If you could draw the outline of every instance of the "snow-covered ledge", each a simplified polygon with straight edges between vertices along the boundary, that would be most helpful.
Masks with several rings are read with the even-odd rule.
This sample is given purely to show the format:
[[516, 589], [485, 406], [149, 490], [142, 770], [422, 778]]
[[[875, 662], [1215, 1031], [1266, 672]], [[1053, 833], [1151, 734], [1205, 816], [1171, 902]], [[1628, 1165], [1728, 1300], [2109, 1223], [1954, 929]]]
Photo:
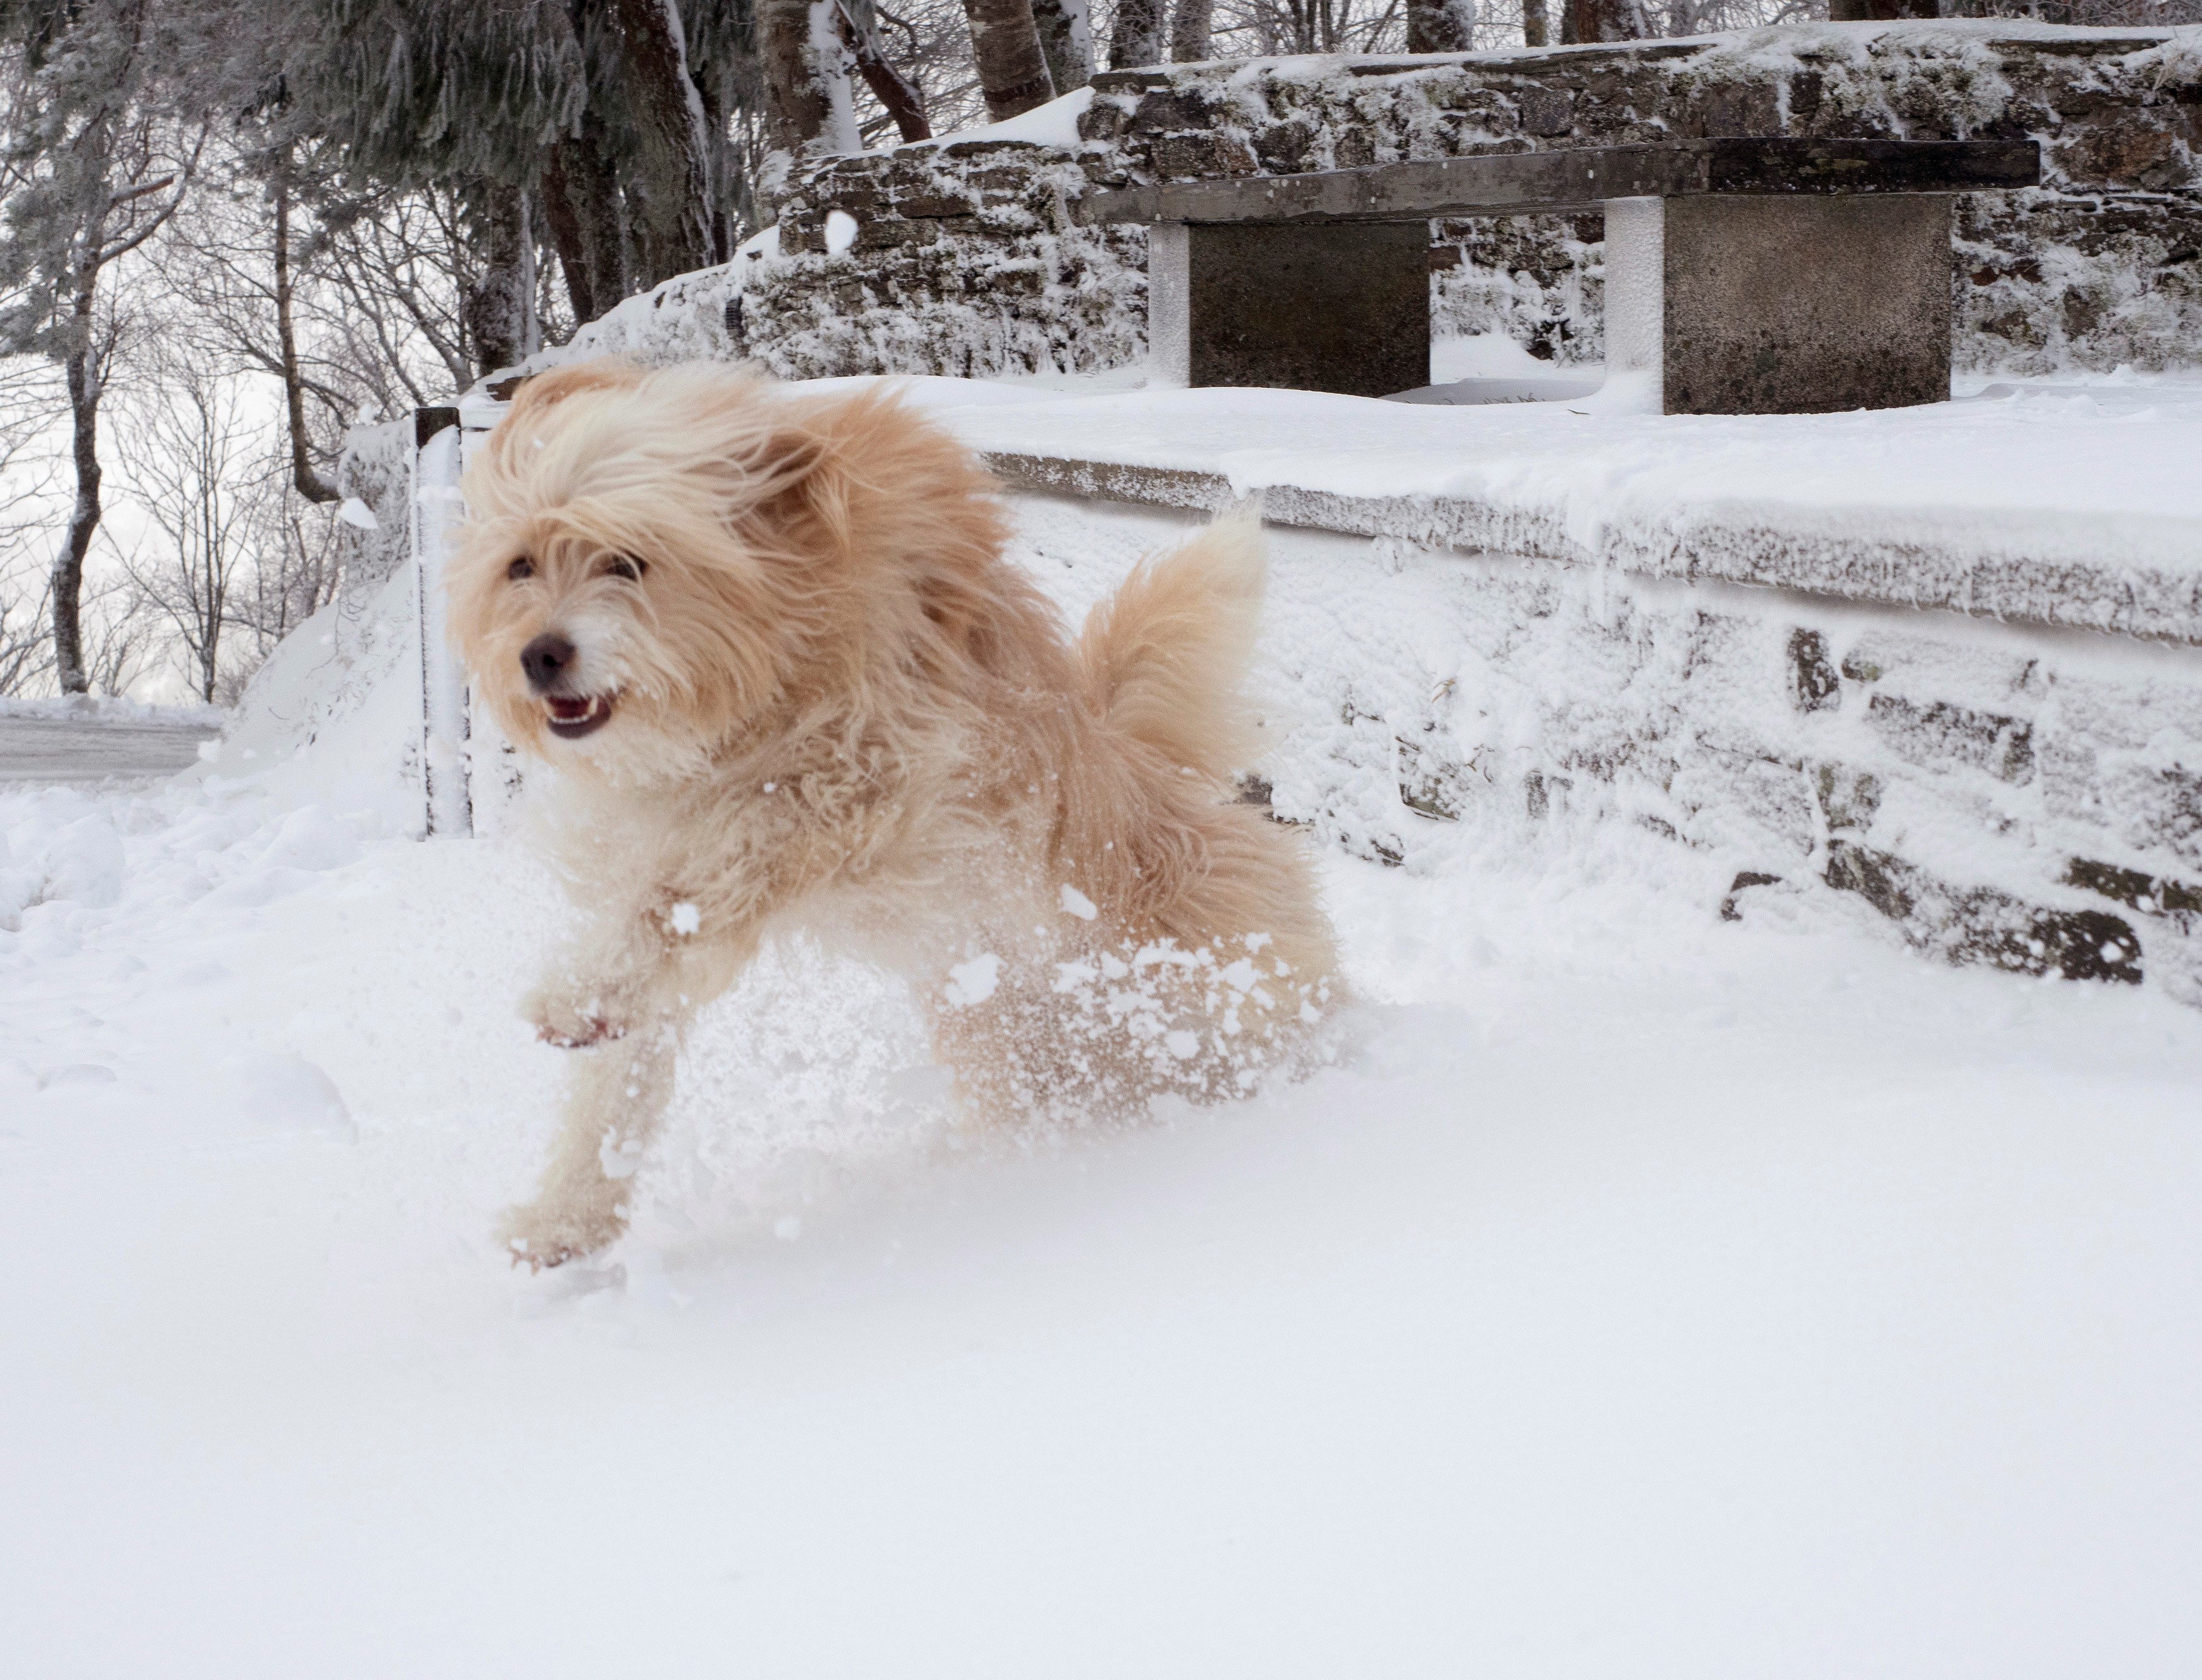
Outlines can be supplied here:
[[1763, 417], [1664, 417], [1627, 413], [1625, 392], [1561, 402], [1430, 407], [1308, 393], [1211, 390], [1073, 395], [962, 380], [911, 383], [1012, 485], [1165, 507], [1212, 509], [1257, 493], [1271, 523], [1674, 578], [1717, 579], [1892, 606], [1946, 608], [1969, 614], [2202, 646], [2202, 376], [2075, 385], [1994, 384], [1951, 403], [1877, 414]]

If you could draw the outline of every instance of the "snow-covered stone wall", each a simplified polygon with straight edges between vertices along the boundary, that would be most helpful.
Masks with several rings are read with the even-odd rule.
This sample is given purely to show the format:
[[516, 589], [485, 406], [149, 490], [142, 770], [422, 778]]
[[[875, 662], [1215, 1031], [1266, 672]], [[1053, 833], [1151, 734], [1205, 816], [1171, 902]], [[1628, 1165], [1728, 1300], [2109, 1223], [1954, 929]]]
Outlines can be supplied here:
[[[1069, 206], [1089, 185], [1346, 167], [1402, 159], [1734, 134], [1905, 138], [2037, 138], [2045, 148], [2044, 188], [1962, 200], [1957, 295], [1958, 365], [1971, 371], [2033, 372], [2192, 362], [2202, 344], [2202, 29], [2123, 32], [1990, 21], [1797, 26], [1688, 40], [1395, 60], [1302, 57], [1178, 65], [1104, 74], [1081, 96], [1075, 145], [992, 138], [910, 147], [836, 161], [800, 179], [783, 206], [777, 256], [737, 261], [723, 300], [724, 353], [753, 355], [783, 374], [1079, 371], [1136, 360], [1145, 346], [1144, 232], [1076, 226]], [[1602, 220], [1595, 215], [1456, 221], [1433, 230], [1437, 321], [1453, 332], [1502, 332], [1543, 357], [1593, 362], [1602, 356]]]
[[[1299, 172], [1409, 159], [1731, 135], [1913, 138], [2038, 138], [2044, 150], [2044, 188], [1962, 200], [1958, 286], [1958, 360], [1962, 367], [2025, 372], [2194, 361], [2202, 344], [2202, 30], [2127, 32], [1953, 21], [1949, 22], [1786, 26], [1719, 37], [1433, 60], [1289, 59], [1163, 68], [1102, 75], [1081, 126], [1083, 164], [1097, 183]], [[1459, 332], [1499, 331], [1560, 360], [1599, 359], [1599, 217], [1455, 222], [1437, 230], [1440, 318]]]

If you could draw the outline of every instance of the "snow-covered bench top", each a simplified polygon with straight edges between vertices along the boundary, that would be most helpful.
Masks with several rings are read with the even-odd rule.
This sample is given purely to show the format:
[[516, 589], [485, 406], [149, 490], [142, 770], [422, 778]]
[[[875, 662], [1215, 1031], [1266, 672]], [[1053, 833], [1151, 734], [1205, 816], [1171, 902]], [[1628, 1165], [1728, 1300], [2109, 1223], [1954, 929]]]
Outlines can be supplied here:
[[1624, 412], [1627, 394], [1612, 390], [1578, 401], [1443, 408], [1294, 391], [1243, 390], [1066, 391], [1028, 385], [925, 378], [896, 382], [984, 454], [1011, 485], [1191, 508], [1212, 508], [1258, 491], [1273, 521], [1671, 576], [1715, 578], [2202, 644], [2202, 373], [1991, 384], [1947, 403], [1905, 409], [1816, 415], [1666, 416]]

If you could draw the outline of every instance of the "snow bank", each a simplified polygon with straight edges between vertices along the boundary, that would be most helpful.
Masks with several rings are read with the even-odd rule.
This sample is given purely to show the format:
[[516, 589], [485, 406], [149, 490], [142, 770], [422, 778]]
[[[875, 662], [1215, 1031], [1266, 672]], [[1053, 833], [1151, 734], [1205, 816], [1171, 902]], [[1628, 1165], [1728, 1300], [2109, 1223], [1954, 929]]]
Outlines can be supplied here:
[[[1245, 1106], [1062, 1138], [983, 1139], [946, 1128], [907, 1000], [868, 974], [790, 951], [707, 1013], [632, 1237], [603, 1263], [529, 1279], [505, 1268], [487, 1233], [536, 1170], [564, 1062], [514, 1017], [562, 911], [526, 854], [495, 843], [415, 843], [321, 802], [281, 808], [248, 777], [211, 772], [154, 793], [0, 792], [0, 880], [41, 878], [0, 943], [0, 1551], [13, 1666], [39, 1676], [723, 1675], [731, 1662], [774, 1675], [1527, 1673], [1686, 1677], [2183, 1672], [2202, 1654], [2191, 1417], [2202, 1380], [2192, 1236], [2202, 1202], [2195, 1018], [2149, 989], [2033, 985], [1913, 961], [1854, 897], [1793, 896], [1781, 918], [1718, 919], [1733, 850], [1680, 846], [1629, 823], [1449, 825], [1398, 805], [1387, 755], [1416, 707], [1503, 743], [1510, 660], [1463, 638], [1474, 605], [1458, 563], [1304, 534], [1283, 537], [1262, 688], [1284, 812], [1320, 777], [1341, 794], [1336, 821], [1427, 825], [1404, 867], [1327, 852], [1322, 878], [1365, 1011], [1349, 1062]], [[1110, 590], [1160, 520], [1027, 506], [1025, 553], [1073, 613]], [[247, 707], [262, 742], [322, 716], [309, 755], [369, 720], [395, 678], [304, 651]], [[1585, 727], [1630, 700], [1620, 661], [1577, 689]]]

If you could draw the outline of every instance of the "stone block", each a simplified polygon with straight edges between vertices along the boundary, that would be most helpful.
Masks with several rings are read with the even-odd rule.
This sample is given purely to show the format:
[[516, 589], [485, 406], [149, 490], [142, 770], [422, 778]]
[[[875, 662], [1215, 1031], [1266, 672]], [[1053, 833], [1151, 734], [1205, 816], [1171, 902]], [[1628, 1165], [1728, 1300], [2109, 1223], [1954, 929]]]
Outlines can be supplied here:
[[1900, 756], [1929, 769], [1960, 765], [1983, 770], [2002, 780], [2022, 786], [2035, 773], [2032, 725], [2028, 720], [1940, 702], [1917, 702], [1881, 692], [1870, 697], [1868, 720]]
[[1826, 637], [1818, 631], [1799, 628], [1792, 631], [1787, 645], [1793, 702], [1799, 711], [1810, 712], [1840, 708], [1841, 702], [1840, 678], [1829, 660]]
[[1947, 400], [1951, 363], [1951, 199], [1934, 194], [1787, 197], [1740, 194], [1618, 200], [1607, 206], [1606, 294], [1609, 368], [1657, 377], [1663, 411], [1670, 414], [1812, 413], [1910, 406]]
[[1150, 238], [1149, 272], [1151, 342], [1157, 379], [1182, 385], [1280, 387], [1377, 397], [1428, 384], [1430, 295], [1426, 224], [1357, 226], [1158, 225]]
[[1235, 136], [1218, 133], [1161, 136], [1154, 141], [1151, 153], [1154, 169], [1159, 177], [1210, 179], [1245, 176], [1256, 173], [1257, 157], [1245, 141]]
[[1900, 926], [1911, 945], [1955, 964], [1980, 964], [2030, 976], [2139, 984], [2142, 978], [2140, 943], [2129, 923], [2104, 912], [2035, 907], [1994, 889], [1958, 887], [1941, 881], [1899, 857], [1838, 838], [1830, 842], [1825, 878], [1830, 887], [1857, 893]]

